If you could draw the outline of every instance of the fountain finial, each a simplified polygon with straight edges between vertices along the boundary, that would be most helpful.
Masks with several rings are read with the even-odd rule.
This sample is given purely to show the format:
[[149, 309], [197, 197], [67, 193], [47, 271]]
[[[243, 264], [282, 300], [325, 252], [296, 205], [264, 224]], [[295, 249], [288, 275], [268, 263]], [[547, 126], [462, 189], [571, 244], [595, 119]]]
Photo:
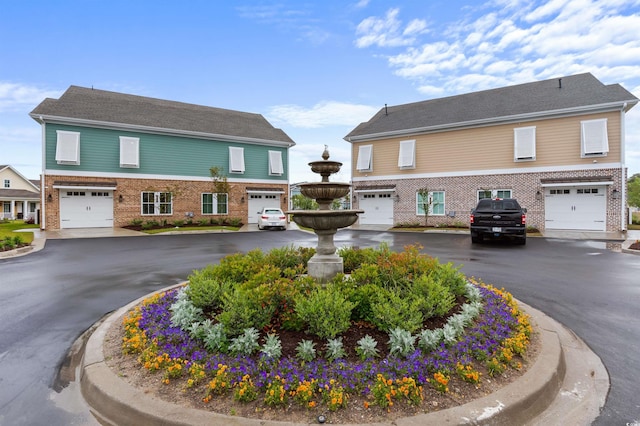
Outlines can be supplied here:
[[322, 158], [325, 160], [328, 160], [330, 155], [329, 156], [328, 145], [324, 145], [325, 148], [322, 154]]

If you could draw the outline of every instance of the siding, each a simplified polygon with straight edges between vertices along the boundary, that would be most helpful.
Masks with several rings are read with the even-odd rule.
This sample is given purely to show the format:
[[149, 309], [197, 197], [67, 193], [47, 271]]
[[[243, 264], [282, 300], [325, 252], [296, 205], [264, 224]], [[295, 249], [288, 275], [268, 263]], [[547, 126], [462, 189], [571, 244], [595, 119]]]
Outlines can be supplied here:
[[[45, 128], [46, 148], [45, 157], [46, 169], [52, 171], [59, 170], [79, 172], [92, 172], [129, 174], [133, 176], [142, 174], [177, 176], [210, 177], [210, 167], [216, 166], [222, 167], [226, 174], [229, 169], [229, 159], [228, 146], [235, 146], [244, 148], [246, 170], [244, 174], [227, 174], [232, 178], [255, 179], [264, 179], [277, 181], [288, 180], [288, 148], [247, 144], [143, 133], [54, 124], [47, 124]], [[58, 165], [55, 159], [57, 130], [63, 130], [80, 132], [80, 165]], [[135, 137], [139, 138], [140, 168], [119, 168], [119, 136]], [[268, 150], [281, 151], [284, 170], [283, 176], [270, 176], [268, 172]]]
[[[620, 162], [621, 154], [620, 113], [616, 111], [603, 114], [594, 114], [536, 121], [475, 128], [357, 143], [352, 144], [352, 178], [383, 176], [410, 176], [415, 174], [461, 172], [472, 170], [490, 170], [577, 165], [588, 166], [595, 159], [601, 162]], [[605, 157], [580, 158], [581, 135], [580, 121], [607, 117], [608, 122], [609, 154]], [[536, 161], [514, 162], [514, 128], [536, 126]], [[400, 140], [416, 139], [416, 169], [400, 170], [397, 165]], [[362, 145], [373, 145], [373, 172], [359, 172], [356, 168], [358, 149]]]

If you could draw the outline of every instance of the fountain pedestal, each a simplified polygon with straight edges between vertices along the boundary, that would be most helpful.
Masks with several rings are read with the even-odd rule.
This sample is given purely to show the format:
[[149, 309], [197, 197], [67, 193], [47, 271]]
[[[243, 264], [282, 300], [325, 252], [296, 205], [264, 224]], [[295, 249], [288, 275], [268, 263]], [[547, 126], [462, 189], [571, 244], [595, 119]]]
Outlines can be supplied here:
[[344, 183], [332, 183], [328, 181], [328, 177], [339, 170], [343, 163], [328, 161], [329, 155], [325, 145], [325, 150], [322, 156], [323, 160], [309, 163], [313, 172], [321, 174], [322, 182], [300, 184], [302, 194], [317, 201], [319, 205], [319, 210], [296, 210], [286, 212], [293, 215], [293, 221], [300, 226], [313, 229], [318, 237], [318, 244], [316, 253], [308, 262], [308, 274], [320, 282], [325, 283], [329, 281], [339, 273], [344, 272], [343, 259], [336, 254], [336, 248], [334, 244], [334, 236], [338, 229], [352, 225], [357, 219], [359, 214], [365, 212], [361, 210], [331, 210], [330, 207], [333, 201], [342, 197], [349, 193], [350, 184]]

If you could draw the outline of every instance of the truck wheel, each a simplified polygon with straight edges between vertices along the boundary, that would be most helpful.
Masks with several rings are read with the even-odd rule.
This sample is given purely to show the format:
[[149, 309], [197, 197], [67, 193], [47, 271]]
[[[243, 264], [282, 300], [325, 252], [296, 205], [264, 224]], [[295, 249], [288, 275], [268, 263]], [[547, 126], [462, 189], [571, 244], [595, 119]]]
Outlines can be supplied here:
[[517, 244], [520, 245], [526, 245], [526, 237], [522, 238], [520, 238], [517, 240]]
[[481, 243], [482, 242], [482, 238], [478, 236], [472, 236], [471, 239], [472, 243], [477, 244], [477, 243]]

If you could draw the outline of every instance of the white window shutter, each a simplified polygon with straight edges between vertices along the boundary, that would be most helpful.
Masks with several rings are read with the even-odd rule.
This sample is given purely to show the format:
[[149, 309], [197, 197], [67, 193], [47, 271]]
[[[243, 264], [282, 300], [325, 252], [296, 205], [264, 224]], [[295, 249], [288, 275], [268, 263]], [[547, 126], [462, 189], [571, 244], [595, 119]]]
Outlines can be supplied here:
[[244, 148], [236, 147], [229, 147], [229, 163], [230, 172], [235, 173], [245, 173]]
[[536, 127], [526, 127], [522, 128], [514, 128], [514, 161], [523, 160], [535, 160], [536, 156], [535, 142], [536, 134]]
[[139, 168], [139, 138], [128, 137], [124, 137], [120, 136], [120, 167], [124, 167]]
[[269, 175], [282, 175], [284, 172], [283, 167], [282, 156], [280, 151], [269, 151]]
[[402, 169], [415, 168], [415, 140], [408, 140], [406, 141], [401, 141], [399, 148], [398, 167]]
[[359, 147], [357, 163], [357, 170], [362, 171], [372, 171], [372, 145], [365, 145]]
[[80, 164], [80, 134], [81, 133], [57, 130], [56, 158], [57, 164], [72, 164], [76, 165]]
[[608, 152], [607, 119], [599, 119], [597, 120], [581, 121], [582, 133], [581, 131], [582, 141], [582, 155], [604, 154]]

